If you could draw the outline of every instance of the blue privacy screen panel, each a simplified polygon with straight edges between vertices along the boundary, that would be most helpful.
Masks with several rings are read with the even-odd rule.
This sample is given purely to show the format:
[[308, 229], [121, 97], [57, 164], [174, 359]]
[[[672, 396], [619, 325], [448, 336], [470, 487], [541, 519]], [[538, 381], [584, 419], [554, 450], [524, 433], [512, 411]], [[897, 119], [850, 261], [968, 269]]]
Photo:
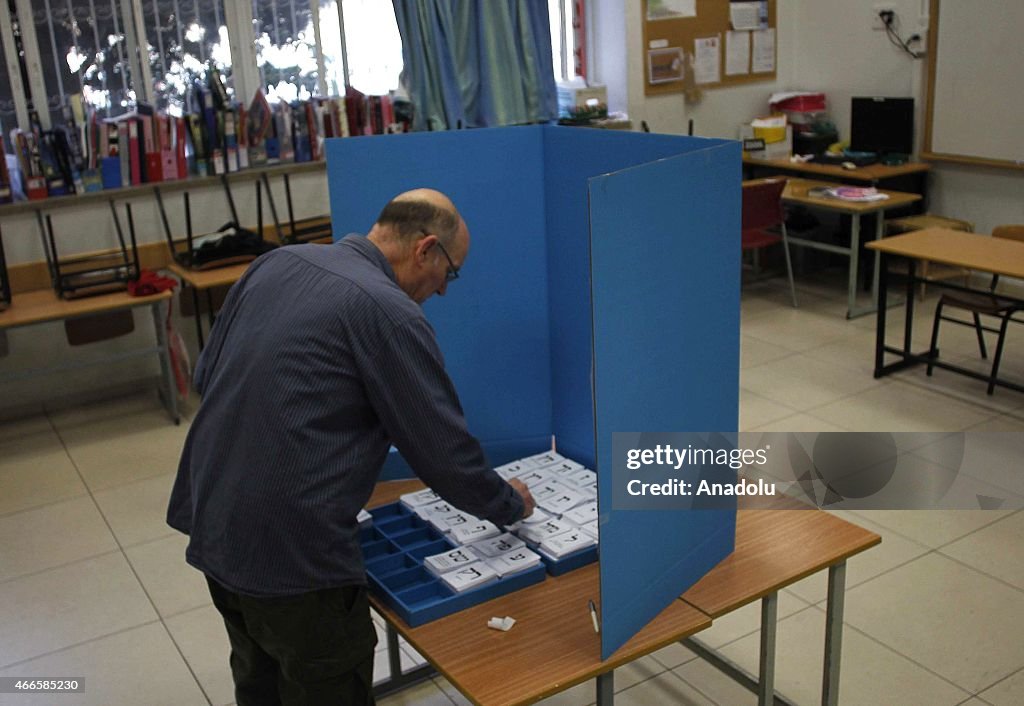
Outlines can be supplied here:
[[727, 142], [590, 180], [591, 283], [593, 314], [593, 379], [600, 517], [602, 659], [605, 659], [733, 549], [736, 511], [706, 510], [679, 511], [659, 510], [612, 510], [612, 432], [734, 431], [738, 423], [740, 224], [740, 146]]
[[[551, 379], [546, 260], [541, 133], [530, 127], [336, 139], [327, 141], [327, 164], [333, 233], [337, 239], [350, 232], [367, 233], [386, 202], [401, 191], [424, 186], [441, 190], [452, 198], [468, 225], [471, 236], [470, 253], [457, 281], [450, 284], [445, 297], [433, 297], [423, 308], [436, 331], [448, 371], [458, 391], [471, 432], [481, 440], [493, 466], [549, 448], [552, 430]], [[404, 463], [391, 462], [384, 477], [410, 473]]]

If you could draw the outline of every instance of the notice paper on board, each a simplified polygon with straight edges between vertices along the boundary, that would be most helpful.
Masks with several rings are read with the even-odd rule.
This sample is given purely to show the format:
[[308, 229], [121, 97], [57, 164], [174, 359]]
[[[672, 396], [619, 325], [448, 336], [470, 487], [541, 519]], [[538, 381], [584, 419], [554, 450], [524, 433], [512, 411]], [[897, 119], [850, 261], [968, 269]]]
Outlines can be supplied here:
[[770, 73], [775, 71], [775, 28], [752, 31], [752, 73]]
[[730, 22], [734, 30], [754, 30], [763, 28], [767, 26], [767, 3], [761, 0], [753, 1], [736, 1], [730, 2]]
[[745, 74], [749, 74], [750, 52], [750, 32], [744, 31], [728, 31], [726, 35], [726, 59], [725, 74], [729, 76]]
[[714, 37], [698, 38], [694, 40], [695, 52], [693, 66], [695, 83], [701, 84], [716, 83], [720, 81], [721, 70], [720, 63], [720, 35]]
[[648, 0], [647, 5], [647, 21], [694, 17], [697, 15], [696, 8], [696, 0]]

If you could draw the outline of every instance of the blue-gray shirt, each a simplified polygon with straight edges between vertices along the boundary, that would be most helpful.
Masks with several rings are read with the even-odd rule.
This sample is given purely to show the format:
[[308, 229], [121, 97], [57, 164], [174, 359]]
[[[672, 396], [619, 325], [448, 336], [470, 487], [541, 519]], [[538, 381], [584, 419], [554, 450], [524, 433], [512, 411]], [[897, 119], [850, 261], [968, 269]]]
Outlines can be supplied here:
[[168, 524], [190, 536], [186, 561], [229, 589], [253, 596], [285, 595], [365, 582], [355, 517], [368, 500], [391, 444], [396, 446], [420, 478], [454, 506], [501, 525], [519, 520], [524, 508], [520, 496], [491, 469], [477, 440], [469, 433], [455, 389], [447, 373], [433, 332], [420, 307], [398, 287], [392, 268], [378, 248], [364, 236], [350, 235], [333, 246], [303, 245], [280, 248], [258, 258], [229, 293], [196, 368], [195, 384], [203, 399], [186, 439], [168, 510]]

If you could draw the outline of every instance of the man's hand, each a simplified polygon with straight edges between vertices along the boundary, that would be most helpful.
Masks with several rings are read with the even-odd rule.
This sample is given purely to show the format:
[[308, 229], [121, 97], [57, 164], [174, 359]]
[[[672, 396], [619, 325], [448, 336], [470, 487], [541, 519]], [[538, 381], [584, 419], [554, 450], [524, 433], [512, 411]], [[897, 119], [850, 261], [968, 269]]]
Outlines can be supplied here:
[[532, 514], [536, 504], [534, 499], [527, 486], [520, 480], [514, 478], [507, 481], [521, 497], [524, 504], [524, 509], [523, 518], [529, 517]]

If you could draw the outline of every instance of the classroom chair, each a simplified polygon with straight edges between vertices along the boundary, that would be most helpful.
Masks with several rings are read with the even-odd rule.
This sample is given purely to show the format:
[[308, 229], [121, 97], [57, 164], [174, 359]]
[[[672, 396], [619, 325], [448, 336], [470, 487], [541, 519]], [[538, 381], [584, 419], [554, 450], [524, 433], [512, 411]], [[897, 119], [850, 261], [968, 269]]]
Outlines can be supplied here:
[[[959, 325], [972, 326], [975, 330], [982, 359], [987, 359], [987, 352], [983, 335], [983, 331], [998, 333], [997, 344], [988, 381], [987, 395], [993, 394], [1004, 346], [1007, 327], [1014, 314], [1024, 308], [1019, 302], [999, 296], [995, 293], [999, 277], [993, 274], [988, 293], [964, 292], [953, 290], [942, 294], [936, 308], [929, 352], [928, 375], [932, 375], [934, 361], [938, 356], [937, 344], [940, 321], [945, 320]], [[1006, 225], [993, 228], [992, 238], [1006, 238], [1024, 242], [1024, 225]], [[943, 310], [947, 307], [957, 308], [971, 314], [972, 318], [970, 322], [943, 315]], [[982, 325], [981, 315], [996, 317], [1000, 320], [999, 328]]]
[[782, 243], [793, 307], [798, 307], [783, 206], [781, 199], [786, 183], [786, 179], [766, 179], [746, 183], [742, 186], [742, 209], [741, 248], [743, 252], [753, 251], [755, 271], [758, 267], [760, 250], [778, 243]]

